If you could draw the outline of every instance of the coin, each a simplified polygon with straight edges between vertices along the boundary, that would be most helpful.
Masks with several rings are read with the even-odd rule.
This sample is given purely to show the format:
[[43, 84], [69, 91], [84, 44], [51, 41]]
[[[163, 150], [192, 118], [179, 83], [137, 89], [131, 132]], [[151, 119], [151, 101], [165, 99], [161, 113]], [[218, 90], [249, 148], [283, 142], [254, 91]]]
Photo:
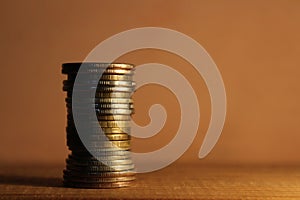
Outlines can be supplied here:
[[[99, 125], [104, 128], [109, 127], [118, 127], [116, 128], [130, 127], [130, 121], [96, 121], [94, 122], [90, 120], [86, 123], [89, 123], [87, 124], [94, 127], [98, 127]], [[72, 121], [69, 121], [67, 122], [73, 124], [74, 123], [73, 119]]]
[[[97, 115], [129, 115], [134, 113], [134, 109], [101, 109], [97, 108], [93, 109], [92, 107], [90, 110], [87, 106], [87, 108], [82, 108], [76, 107], [78, 113], [81, 115], [91, 114], [91, 110], [92, 108]], [[70, 114], [74, 113], [73, 112], [73, 108], [67, 107], [67, 112]]]
[[134, 164], [124, 165], [109, 166], [102, 164], [104, 165], [81, 165], [77, 163], [72, 161], [66, 160], [66, 162], [68, 165], [66, 167], [67, 170], [82, 171], [83, 173], [86, 172], [104, 172], [119, 171], [130, 170], [134, 169]]
[[[119, 128], [121, 129], [126, 128], [130, 128], [131, 122], [129, 121], [95, 121], [94, 123], [90, 120], [86, 122], [90, 124], [88, 124], [88, 125], [84, 127], [86, 127], [90, 129], [88, 130], [92, 130], [88, 127], [94, 127], [96, 128], [100, 126], [103, 128]], [[74, 121], [68, 120], [68, 124], [74, 125]], [[100, 131], [95, 130], [98, 132]]]
[[[78, 92], [85, 91], [89, 91], [106, 92], [127, 92], [132, 93], [134, 90], [134, 88], [128, 87], [116, 87], [118, 86], [112, 87], [106, 86], [106, 87], [89, 84], [85, 84], [87, 85], [76, 85], [76, 91]], [[63, 87], [63, 91], [73, 91], [74, 87], [73, 85], [64, 85]]]
[[90, 106], [93, 108], [100, 109], [134, 109], [133, 104], [128, 103], [126, 104], [116, 103], [118, 104], [110, 103], [79, 103], [75, 102], [77, 103], [66, 103], [67, 108], [71, 108], [75, 106], [77, 107], [75, 108], [84, 108]]
[[118, 74], [94, 74], [90, 73], [92, 74], [81, 74], [80, 73], [81, 77], [80, 79], [77, 79], [77, 74], [69, 74], [67, 80], [73, 82], [78, 80], [78, 83], [89, 83], [87, 82], [94, 83], [100, 81], [128, 81], [132, 82], [133, 80], [133, 74], [126, 74], [122, 75]]
[[119, 121], [126, 121], [131, 120], [131, 116], [127, 115], [105, 115], [101, 116], [98, 116], [98, 119], [100, 120], [104, 120]]
[[104, 75], [106, 74], [102, 75], [100, 80], [108, 80], [123, 81], [131, 81], [133, 80], [133, 76], [131, 75]]
[[[110, 148], [122, 148], [120, 149], [124, 148], [125, 149], [130, 148], [130, 140], [125, 140], [121, 141], [87, 141], [85, 144], [86, 147], [93, 147]], [[71, 141], [74, 142], [78, 142], [76, 141]], [[80, 142], [82, 141], [77, 141]]]
[[96, 148], [98, 149], [89, 149], [89, 151], [85, 150], [78, 149], [74, 149], [72, 152], [72, 154], [80, 156], [84, 156], [88, 157], [93, 156], [98, 157], [115, 156], [131, 156], [131, 152], [130, 151], [122, 150], [113, 150], [109, 149], [109, 151], [103, 151], [103, 149], [102, 149]]
[[115, 127], [111, 128], [111, 127], [109, 128], [102, 128], [102, 131], [106, 134], [121, 133], [129, 133], [131, 132], [131, 128], [121, 128]]
[[[130, 98], [88, 98], [83, 100], [81, 99], [75, 102], [78, 103], [104, 103], [117, 104], [115, 103], [120, 104], [132, 104], [133, 102], [134, 101]], [[65, 101], [67, 103], [73, 103], [72, 98], [66, 98]]]
[[[135, 87], [131, 86], [131, 87], [120, 86], [110, 85], [103, 85], [88, 83], [82, 83], [84, 84], [78, 83], [80, 84], [76, 84], [77, 93], [78, 91], [92, 91], [96, 90], [98, 92], [131, 92], [135, 90]], [[71, 91], [73, 90], [75, 85], [73, 84], [65, 84], [67, 83], [63, 84], [63, 91]]]
[[105, 98], [131, 98], [132, 94], [133, 93], [125, 92], [96, 92], [94, 96], [96, 97]]
[[[98, 115], [96, 116], [99, 121], [129, 121], [131, 120], [131, 116], [129, 115]], [[89, 114], [84, 114], [86, 115], [80, 114], [80, 118], [81, 117], [85, 119], [90, 121], [91, 120], [95, 119], [95, 114], [93, 113]], [[67, 115], [67, 119], [73, 121], [73, 115], [69, 113]]]
[[[136, 84], [134, 81], [119, 81], [107, 80], [103, 80], [97, 81], [99, 80], [95, 80], [91, 79], [93, 80], [88, 80], [80, 81], [82, 80], [77, 80], [79, 85], [83, 84], [84, 85], [90, 85], [92, 84], [102, 86], [116, 86], [129, 87], [134, 88]], [[75, 79], [68, 79], [63, 81], [63, 85], [69, 86], [73, 86], [75, 81]]]
[[81, 188], [95, 188], [93, 189], [100, 188], [117, 188], [126, 187], [130, 186], [130, 182], [122, 182], [104, 183], [87, 183], [77, 182], [65, 180], [63, 182], [64, 186], [68, 187]]
[[[83, 146], [83, 142], [85, 143], [85, 147], [94, 147], [99, 148], [97, 147], [110, 148], [120, 148], [123, 150], [129, 148], [130, 142], [128, 142], [130, 137], [127, 136], [127, 140], [126, 141], [124, 136], [123, 140], [115, 140], [121, 137], [115, 138], [112, 137], [115, 134], [110, 134], [108, 138], [104, 138], [107, 136], [102, 136], [103, 138], [96, 140], [89, 137], [88, 138], [84, 138], [83, 141], [80, 138], [69, 133], [68, 132], [67, 140], [67, 144], [70, 146], [79, 146], [79, 145]], [[114, 140], [110, 140], [109, 141], [109, 137], [113, 138]]]
[[105, 80], [100, 80], [99, 83], [101, 85], [105, 85], [118, 86], [129, 87], [133, 87], [137, 84], [135, 82], [131, 81], [121, 81]]
[[75, 154], [69, 154], [68, 158], [70, 158], [75, 160], [79, 160], [96, 161], [101, 162], [103, 160], [130, 160], [131, 158], [130, 153], [129, 155], [125, 155], [115, 156], [117, 155], [111, 156], [105, 155], [99, 156], [93, 157], [95, 156], [82, 156]]
[[123, 69], [132, 70], [134, 67], [134, 65], [127, 63], [104, 63], [90, 62], [87, 62], [83, 63], [63, 63], [62, 66], [62, 73], [64, 74], [68, 74], [72, 72], [78, 72], [79, 68], [82, 67], [83, 69], [82, 71], [84, 72], [89, 70], [98, 69]]
[[104, 87], [99, 87], [98, 85], [97, 90], [97, 91], [106, 92], [128, 92], [132, 93], [134, 90], [134, 88], [128, 87], [119, 87], [121, 86], [107, 87], [108, 86]]
[[[89, 127], [90, 133], [97, 134], [114, 134], [116, 133], [123, 134], [121, 133], [128, 134], [131, 132], [131, 128], [129, 126], [128, 128], [126, 127], [122, 128], [116, 127], [103, 128], [90, 126], [87, 126], [88, 129]], [[75, 124], [73, 124], [70, 122], [66, 128], [67, 132], [77, 131], [75, 127]], [[82, 126], [83, 128], [86, 126]]]
[[133, 113], [134, 111], [131, 109], [95, 109], [96, 113], [105, 115], [108, 114], [120, 114], [129, 115]]
[[73, 162], [80, 164], [87, 165], [85, 164], [96, 165], [108, 165], [106, 164], [115, 165], [121, 165], [132, 164], [131, 156], [130, 155], [110, 156], [104, 156], [106, 155], [99, 156], [93, 157], [95, 156], [82, 156], [75, 154], [69, 154], [68, 158], [68, 161]]
[[[101, 134], [85, 136], [88, 140], [94, 141], [101, 140], [103, 141], [104, 140], [116, 141], [123, 140], [130, 140], [131, 138], [132, 137], [128, 134], [124, 134], [124, 133], [122, 134]], [[80, 139], [78, 135], [77, 136], [77, 131], [76, 133], [72, 132], [67, 132], [67, 139], [70, 138]]]
[[74, 159], [73, 157], [70, 157], [66, 159], [66, 162], [69, 162], [77, 165], [81, 165], [86, 166], [84, 165], [91, 166], [100, 166], [105, 165], [113, 166], [128, 165], [133, 164], [131, 160], [132, 159], [124, 159], [116, 160], [108, 159], [102, 158], [104, 159], [99, 158], [99, 160], [80, 159], [78, 158]]
[[[117, 151], [126, 150], [130, 150], [130, 144], [126, 145], [127, 144], [123, 143], [120, 144], [116, 142], [125, 142], [123, 141], [103, 141], [96, 143], [98, 142], [85, 142], [84, 146], [83, 143], [80, 141], [72, 141], [68, 140], [67, 143], [68, 146], [70, 150], [72, 150], [76, 148], [79, 149], [81, 148], [84, 149], [88, 148], [89, 150], [92, 148], [96, 149], [96, 148], [101, 150], [102, 151]], [[109, 142], [112, 144], [103, 144], [103, 142]]]
[[[90, 91], [76, 91], [79, 92], [80, 96], [82, 96], [86, 98], [131, 98], [132, 94], [133, 93], [125, 92], [98, 92], [94, 93]], [[72, 91], [67, 91], [67, 97], [72, 98]]]
[[71, 180], [75, 182], [80, 182], [97, 183], [110, 183], [114, 182], [123, 181], [125, 182], [135, 180], [135, 176], [130, 176], [112, 177], [90, 177], [78, 176], [66, 174], [64, 174], [63, 177], [67, 180]]
[[63, 173], [68, 175], [80, 177], [110, 177], [127, 176], [131, 176], [135, 175], [135, 172], [131, 170], [127, 171], [113, 172], [99, 172], [101, 173], [94, 172], [80, 173], [76, 171], [64, 170], [63, 169]]
[[[82, 72], [79, 73], [82, 74], [86, 74], [84, 75], [95, 74], [101, 75], [104, 74], [121, 75], [132, 75], [134, 73], [134, 69], [122, 69], [118, 68], [114, 69], [115, 68], [110, 68], [104, 69], [106, 68], [101, 69], [103, 68], [97, 68], [93, 69], [89, 68], [91, 69], [86, 69]], [[75, 72], [69, 72], [68, 75], [77, 74], [78, 74], [78, 73], [74, 71]]]
[[87, 146], [88, 150], [86, 148], [81, 142], [76, 143], [73, 141], [67, 140], [67, 145], [69, 150], [73, 152], [79, 153], [80, 152], [90, 152], [94, 154], [96, 153], [99, 154], [111, 154], [120, 155], [120, 152], [124, 151], [128, 151], [130, 150], [130, 146], [129, 148], [121, 147], [123, 148], [117, 147], [101, 147], [93, 146], [91, 145]]
[[[115, 151], [130, 150], [130, 144], [121, 143], [121, 144], [117, 142], [125, 142], [123, 141], [104, 141], [94, 142], [96, 141], [91, 142], [85, 141], [84, 146], [83, 143], [80, 141], [75, 141], [67, 140], [67, 145], [70, 150], [81, 149], [85, 150], [87, 147], [89, 150], [93, 149], [97, 149], [100, 151]], [[108, 142], [110, 143], [103, 144], [103, 142]]]
[[130, 123], [131, 125], [130, 121], [99, 121], [100, 126], [103, 127], [130, 127]]
[[[89, 120], [90, 121], [82, 120], [81, 120], [78, 125], [88, 131], [84, 133], [85, 135], [93, 133], [95, 135], [105, 133], [105, 134], [118, 133], [124, 133], [129, 134], [131, 130], [130, 127], [131, 126], [126, 126], [122, 123], [120, 123], [120, 126], [112, 127], [101, 127], [99, 123], [99, 121], [95, 121]], [[68, 126], [69, 132], [76, 131], [77, 131], [75, 124], [73, 120], [68, 120], [67, 123]], [[124, 126], [123, 128], [121, 124], [123, 124]]]

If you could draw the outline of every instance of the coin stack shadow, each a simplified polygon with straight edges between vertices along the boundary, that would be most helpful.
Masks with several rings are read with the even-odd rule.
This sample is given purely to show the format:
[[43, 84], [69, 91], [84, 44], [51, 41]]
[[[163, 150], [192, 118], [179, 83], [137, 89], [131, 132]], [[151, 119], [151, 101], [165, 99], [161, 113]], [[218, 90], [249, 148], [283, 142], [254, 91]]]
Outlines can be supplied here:
[[[62, 73], [67, 75], [67, 79], [63, 83], [63, 90], [67, 92], [66, 104], [67, 108], [67, 126], [66, 130], [67, 136], [67, 146], [71, 152], [66, 160], [66, 168], [63, 172], [64, 184], [66, 187], [89, 188], [116, 188], [129, 186], [135, 178], [134, 167], [130, 154], [130, 122], [133, 111], [133, 103], [131, 96], [134, 90], [135, 84], [133, 80], [134, 66], [130, 64], [114, 63], [109, 64], [101, 63], [66, 63], [62, 65]], [[89, 124], [89, 134], [84, 136], [84, 142], [81, 134], [79, 137], [74, 121], [73, 112], [74, 105], [78, 111], [84, 110], [76, 115], [81, 119], [85, 119]], [[86, 78], [76, 81], [76, 92], [84, 95], [79, 101], [72, 100], [75, 79], [79, 73]], [[93, 113], [94, 117], [90, 114], [86, 114], [84, 105], [92, 105], [95, 109]], [[95, 95], [90, 97], [90, 90], [95, 85], [97, 86]], [[101, 78], [94, 78], [102, 74]], [[84, 68], [79, 71], [80, 66]]]

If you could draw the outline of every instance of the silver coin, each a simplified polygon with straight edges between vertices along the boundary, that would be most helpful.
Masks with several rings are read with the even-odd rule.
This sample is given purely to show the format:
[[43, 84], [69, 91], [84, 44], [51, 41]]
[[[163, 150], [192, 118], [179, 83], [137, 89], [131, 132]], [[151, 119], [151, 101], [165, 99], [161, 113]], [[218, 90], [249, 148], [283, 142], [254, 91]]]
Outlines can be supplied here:
[[72, 103], [68, 103], [66, 104], [67, 108], [71, 108], [75, 106], [79, 109], [83, 109], [89, 106], [93, 108], [100, 109], [132, 109], [134, 108], [133, 104], [124, 104], [118, 103], [114, 104], [110, 103], [90, 103], [86, 105], [87, 104], [81, 103], [77, 103], [78, 102], [71, 104]]
[[71, 175], [67, 174], [64, 174], [63, 177], [66, 180], [77, 182], [97, 183], [109, 183], [121, 181], [123, 182], [132, 181], [136, 179], [135, 176], [126, 176], [108, 177], [92, 177], [76, 176], [72, 174]]
[[[97, 117], [99, 121], [129, 121], [131, 120], [131, 116], [129, 115], [98, 115]], [[91, 114], [81, 114], [80, 117], [89, 121], [94, 119], [95, 114], [93, 113]], [[73, 115], [69, 113], [68, 115], [67, 113], [67, 119], [74, 121], [73, 120]]]
[[107, 171], [117, 171], [130, 170], [134, 169], [134, 164], [124, 165], [118, 165], [112, 166], [114, 165], [109, 166], [102, 164], [104, 165], [83, 165], [77, 162], [71, 161], [66, 160], [67, 164], [67, 169], [70, 170], [80, 170], [84, 171], [85, 170], [90, 172]]
[[[85, 98], [87, 99], [82, 99], [78, 101], [74, 102], [75, 103], [91, 103], [95, 104], [100, 103], [119, 104], [126, 104], [131, 103], [132, 105], [133, 101], [131, 98]], [[67, 98], [65, 99], [66, 103], [73, 103], [72, 98]]]
[[108, 188], [106, 189], [115, 188], [121, 188], [130, 186], [131, 181], [130, 183], [129, 181], [125, 182], [119, 181], [121, 182], [105, 183], [87, 183], [77, 182], [66, 180], [63, 181], [64, 186], [68, 187], [79, 188], [84, 188], [99, 189], [103, 189]]
[[130, 140], [124, 140], [122, 141], [89, 141], [85, 143], [85, 146], [88, 147], [88, 146], [91, 147], [110, 148], [129, 148], [130, 146]]
[[91, 155], [91, 154], [97, 158], [97, 157], [101, 157], [118, 156], [125, 156], [130, 157], [132, 152], [123, 150], [111, 151], [102, 151], [98, 149], [96, 149], [92, 148], [94, 149], [89, 149], [89, 153], [87, 153], [87, 150], [81, 151], [78, 149], [77, 149], [74, 151], [72, 151], [72, 154], [75, 154], [79, 156], [83, 156], [90, 157]]
[[[82, 125], [83, 129], [84, 127], [88, 128], [91, 133], [93, 133], [92, 135], [110, 134], [118, 133], [122, 133], [129, 134], [131, 132], [131, 128], [129, 127], [120, 128], [118, 127], [110, 127], [106, 128], [104, 127], [100, 128], [100, 126], [98, 127], [89, 125], [85, 126]], [[71, 124], [68, 124], [67, 130], [71, 132], [74, 131], [76, 131], [74, 124], [69, 123]]]
[[77, 160], [89, 160], [94, 161], [111, 160], [127, 160], [129, 159], [130, 161], [131, 157], [129, 153], [129, 155], [117, 155], [119, 156], [113, 155], [114, 156], [109, 155], [95, 156], [97, 157], [91, 156], [93, 157], [89, 156], [83, 156], [71, 154], [67, 157]]
[[[132, 159], [123, 159], [119, 160], [105, 159], [94, 160], [80, 159], [68, 158], [68, 161], [66, 162], [70, 162], [75, 163], [79, 165], [85, 165], [92, 166], [97, 165], [108, 165], [113, 166], [126, 165], [133, 164], [131, 160]], [[105, 164], [104, 163], [105, 161]]]
[[133, 170], [124, 171], [116, 172], [94, 172], [88, 173], [90, 172], [84, 173], [76, 171], [64, 170], [63, 171], [64, 175], [65, 174], [77, 176], [88, 177], [110, 177], [127, 176], [133, 176], [137, 173]]

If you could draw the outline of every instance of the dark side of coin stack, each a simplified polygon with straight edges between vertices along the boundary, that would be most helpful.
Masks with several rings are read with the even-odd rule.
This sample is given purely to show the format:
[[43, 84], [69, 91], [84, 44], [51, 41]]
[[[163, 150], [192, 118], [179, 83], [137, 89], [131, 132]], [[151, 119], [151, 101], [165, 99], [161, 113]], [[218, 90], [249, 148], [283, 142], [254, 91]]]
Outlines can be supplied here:
[[[67, 145], [70, 151], [71, 151], [66, 160], [66, 167], [63, 172], [63, 182], [66, 187], [87, 188], [116, 188], [129, 186], [135, 178], [134, 167], [130, 155], [130, 122], [133, 111], [133, 103], [131, 96], [135, 86], [133, 80], [134, 66], [130, 64], [114, 63], [109, 64], [103, 63], [66, 63], [62, 65], [62, 73], [67, 75], [67, 80], [63, 80], [63, 89], [67, 94], [66, 100], [67, 114], [67, 125], [66, 129]], [[90, 119], [84, 112], [80, 113], [95, 129], [91, 130], [92, 134], [88, 135], [84, 145], [77, 131], [74, 121], [72, 106], [76, 105], [81, 110], [81, 102], [87, 102], [93, 101], [90, 105], [94, 106], [96, 117]], [[76, 104], [72, 100], [75, 79], [80, 73], [85, 76], [84, 82], [78, 82], [78, 86], [84, 86], [84, 90], [76, 90], [76, 92], [89, 93], [89, 86], [93, 87], [88, 77], [92, 80], [97, 80], [96, 84], [92, 84], [97, 86], [94, 98], [91, 98], [87, 95]], [[99, 74], [100, 69], [102, 76], [94, 78]], [[78, 69], [84, 65], [83, 71]], [[97, 119], [96, 121], [91, 119]]]

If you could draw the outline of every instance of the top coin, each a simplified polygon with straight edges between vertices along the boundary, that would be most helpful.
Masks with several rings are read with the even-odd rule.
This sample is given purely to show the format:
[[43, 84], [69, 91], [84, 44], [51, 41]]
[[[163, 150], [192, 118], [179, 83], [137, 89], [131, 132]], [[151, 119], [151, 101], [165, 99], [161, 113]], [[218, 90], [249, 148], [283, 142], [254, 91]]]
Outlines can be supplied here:
[[102, 69], [118, 69], [131, 70], [135, 67], [134, 66], [133, 64], [125, 63], [108, 63], [86, 62], [82, 63], [78, 62], [79, 63], [63, 63], [62, 66], [62, 73], [65, 74], [73, 73], [78, 71], [81, 66], [84, 66], [85, 68], [84, 72], [93, 72], [93, 70]]

